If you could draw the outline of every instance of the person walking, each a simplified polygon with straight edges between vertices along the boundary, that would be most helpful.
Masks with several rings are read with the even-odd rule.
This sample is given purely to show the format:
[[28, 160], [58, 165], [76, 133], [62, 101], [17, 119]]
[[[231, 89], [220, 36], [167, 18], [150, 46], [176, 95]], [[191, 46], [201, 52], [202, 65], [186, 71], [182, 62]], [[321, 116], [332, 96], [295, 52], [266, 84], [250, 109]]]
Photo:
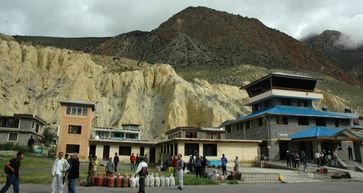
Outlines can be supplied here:
[[24, 159], [24, 153], [20, 151], [17, 153], [17, 157], [12, 159], [7, 163], [5, 164], [5, 168], [4, 170], [7, 175], [6, 178], [6, 182], [4, 186], [0, 191], [0, 193], [5, 193], [9, 188], [11, 184], [13, 187], [13, 192], [15, 193], [19, 193], [19, 171], [21, 163], [21, 160]]
[[63, 182], [64, 184], [63, 179], [64, 173], [68, 170], [70, 166], [67, 160], [63, 158], [63, 152], [59, 152], [58, 157], [54, 162], [53, 164], [52, 171], [52, 178], [53, 176], [52, 183], [52, 193], [63, 193], [63, 189], [64, 187]]
[[222, 175], [223, 175], [227, 174], [226, 170], [226, 166], [228, 162], [227, 157], [226, 159], [225, 154], [222, 154], [221, 163], [222, 171]]
[[80, 178], [79, 177], [79, 167], [80, 163], [78, 158], [78, 154], [76, 153], [74, 153], [69, 161], [70, 165], [70, 169], [68, 171], [68, 193], [76, 193], [76, 179]]
[[178, 181], [178, 189], [181, 190], [183, 189], [183, 173], [184, 175], [183, 171], [184, 173], [183, 169], [184, 163], [182, 159], [182, 155], [180, 153], [178, 156], [176, 168]]
[[140, 157], [139, 160], [140, 161], [134, 175], [136, 178], [136, 175], [139, 175], [139, 188], [138, 193], [145, 193], [145, 179], [148, 174], [148, 166], [146, 162], [145, 162], [143, 157]]
[[348, 156], [349, 160], [353, 160], [353, 158], [352, 149], [350, 145], [348, 147]]
[[114, 165], [114, 171], [117, 172], [117, 168], [119, 161], [119, 157], [116, 152], [115, 155], [113, 159]]

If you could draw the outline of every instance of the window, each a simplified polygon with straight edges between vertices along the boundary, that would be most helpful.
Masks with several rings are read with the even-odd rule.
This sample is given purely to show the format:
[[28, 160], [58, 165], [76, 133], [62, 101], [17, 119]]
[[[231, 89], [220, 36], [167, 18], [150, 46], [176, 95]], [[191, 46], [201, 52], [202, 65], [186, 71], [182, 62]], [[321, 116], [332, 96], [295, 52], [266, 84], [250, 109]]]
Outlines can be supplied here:
[[217, 156], [217, 144], [203, 144], [203, 152], [204, 156]]
[[281, 98], [281, 105], [291, 106], [291, 100], [286, 98]]
[[69, 125], [68, 129], [68, 133], [71, 134], [81, 134], [81, 130], [82, 126], [70, 125]]
[[334, 119], [335, 123], [335, 127], [339, 127], [339, 119]]
[[287, 125], [288, 124], [288, 120], [287, 116], [277, 116], [276, 119], [276, 123], [279, 124]]
[[309, 118], [307, 117], [298, 117], [298, 125], [309, 125]]
[[140, 147], [140, 156], [144, 156], [144, 150], [145, 148], [144, 147]]
[[119, 146], [119, 155], [131, 155], [131, 146]]
[[0, 127], [13, 128], [18, 128], [19, 126], [19, 119], [15, 118], [2, 118], [0, 121]]
[[251, 123], [252, 122], [248, 121], [246, 123], [246, 129], [250, 129], [251, 127]]
[[316, 118], [316, 126], [326, 126], [326, 119], [324, 118]]
[[255, 112], [259, 110], [259, 108], [258, 104], [255, 104], [252, 106], [253, 110], [251, 111]]
[[227, 126], [226, 129], [228, 134], [229, 133], [231, 132], [231, 126]]
[[264, 118], [259, 118], [258, 121], [258, 125], [261, 126], [265, 126], [266, 124], [266, 122]]
[[186, 138], [197, 138], [197, 132], [193, 131], [186, 131]]
[[87, 116], [88, 109], [84, 107], [79, 107], [67, 106], [66, 110], [66, 114], [69, 115]]
[[126, 133], [126, 139], [133, 139], [138, 140], [138, 138], [139, 134], [135, 133]]
[[66, 147], [66, 153], [79, 153], [80, 145], [71, 144], [67, 144]]
[[308, 102], [305, 100], [298, 100], [298, 106], [301, 107], [308, 107]]
[[195, 155], [195, 153], [199, 154], [199, 144], [189, 143], [185, 143], [184, 150], [185, 153], [184, 154], [185, 156], [194, 155]]
[[119, 132], [113, 132], [112, 134], [112, 138], [123, 138], [123, 133]]
[[268, 108], [272, 106], [272, 104], [271, 100], [267, 100], [265, 101], [264, 102], [265, 108]]
[[18, 140], [18, 133], [9, 133], [8, 136], [8, 141], [11, 142], [17, 142]]

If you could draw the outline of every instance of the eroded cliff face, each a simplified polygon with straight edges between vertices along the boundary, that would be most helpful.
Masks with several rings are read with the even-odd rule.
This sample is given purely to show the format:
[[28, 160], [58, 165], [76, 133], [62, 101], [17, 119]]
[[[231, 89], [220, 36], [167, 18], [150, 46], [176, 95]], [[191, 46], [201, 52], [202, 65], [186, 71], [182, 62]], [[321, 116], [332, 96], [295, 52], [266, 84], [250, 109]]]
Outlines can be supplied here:
[[[195, 80], [191, 82], [187, 82], [176, 74], [172, 67], [164, 64], [152, 65], [143, 65], [136, 67], [131, 71], [116, 71], [115, 66], [99, 65], [94, 61], [90, 55], [65, 49], [58, 49], [50, 47], [37, 47], [21, 44], [9, 38], [0, 37], [0, 113], [4, 115], [11, 115], [15, 113], [33, 113], [38, 115], [54, 126], [58, 124], [60, 101], [69, 99], [91, 101], [96, 103], [94, 126], [119, 126], [126, 123], [136, 123], [141, 125], [143, 129], [141, 135], [143, 139], [159, 139], [165, 131], [178, 126], [191, 126], [214, 127], [219, 126], [222, 122], [248, 113], [249, 109], [242, 105], [243, 99], [247, 97], [246, 93], [237, 87], [218, 84], [214, 85], [202, 80]], [[135, 61], [123, 65], [134, 65]]]

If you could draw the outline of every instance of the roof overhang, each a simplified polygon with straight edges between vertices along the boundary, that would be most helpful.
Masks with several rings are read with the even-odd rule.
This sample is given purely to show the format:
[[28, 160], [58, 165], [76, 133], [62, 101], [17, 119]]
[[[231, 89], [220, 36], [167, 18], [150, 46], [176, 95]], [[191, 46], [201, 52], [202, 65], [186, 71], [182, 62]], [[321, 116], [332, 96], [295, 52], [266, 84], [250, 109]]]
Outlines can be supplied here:
[[220, 143], [262, 143], [262, 140], [249, 140], [231, 139], [207, 139], [189, 138], [173, 138], [175, 139], [170, 139], [159, 142], [158, 143], [158, 144], [174, 142], [185, 142], [196, 143], [203, 142]]
[[309, 92], [298, 91], [288, 90], [276, 89], [272, 89], [256, 96], [249, 98], [249, 100], [247, 104], [244, 105], [249, 105], [249, 106], [257, 103], [263, 100], [265, 100], [276, 97], [287, 98], [302, 99], [315, 101], [313, 100], [319, 100], [323, 99], [323, 95], [319, 93]]

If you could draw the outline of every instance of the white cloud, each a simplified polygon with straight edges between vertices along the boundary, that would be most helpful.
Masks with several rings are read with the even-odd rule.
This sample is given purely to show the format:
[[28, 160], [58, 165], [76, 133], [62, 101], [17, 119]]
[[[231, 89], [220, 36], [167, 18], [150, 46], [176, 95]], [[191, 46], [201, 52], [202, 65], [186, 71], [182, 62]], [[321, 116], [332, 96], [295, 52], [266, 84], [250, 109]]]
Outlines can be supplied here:
[[286, 0], [193, 0], [104, 0], [46, 0], [0, 0], [0, 32], [11, 34], [30, 35], [63, 36], [67, 37], [74, 36], [111, 36], [135, 30], [149, 31], [156, 28], [163, 22], [173, 15], [189, 6], [204, 6], [223, 11], [247, 17], [253, 17], [258, 19], [266, 25], [272, 28], [275, 28], [298, 39], [313, 33], [320, 33], [327, 29], [340, 31], [348, 35], [353, 42], [363, 43], [363, 37], [362, 28], [363, 24], [363, 3], [359, 0], [336, 1], [332, 0], [302, 0], [298, 1]]

